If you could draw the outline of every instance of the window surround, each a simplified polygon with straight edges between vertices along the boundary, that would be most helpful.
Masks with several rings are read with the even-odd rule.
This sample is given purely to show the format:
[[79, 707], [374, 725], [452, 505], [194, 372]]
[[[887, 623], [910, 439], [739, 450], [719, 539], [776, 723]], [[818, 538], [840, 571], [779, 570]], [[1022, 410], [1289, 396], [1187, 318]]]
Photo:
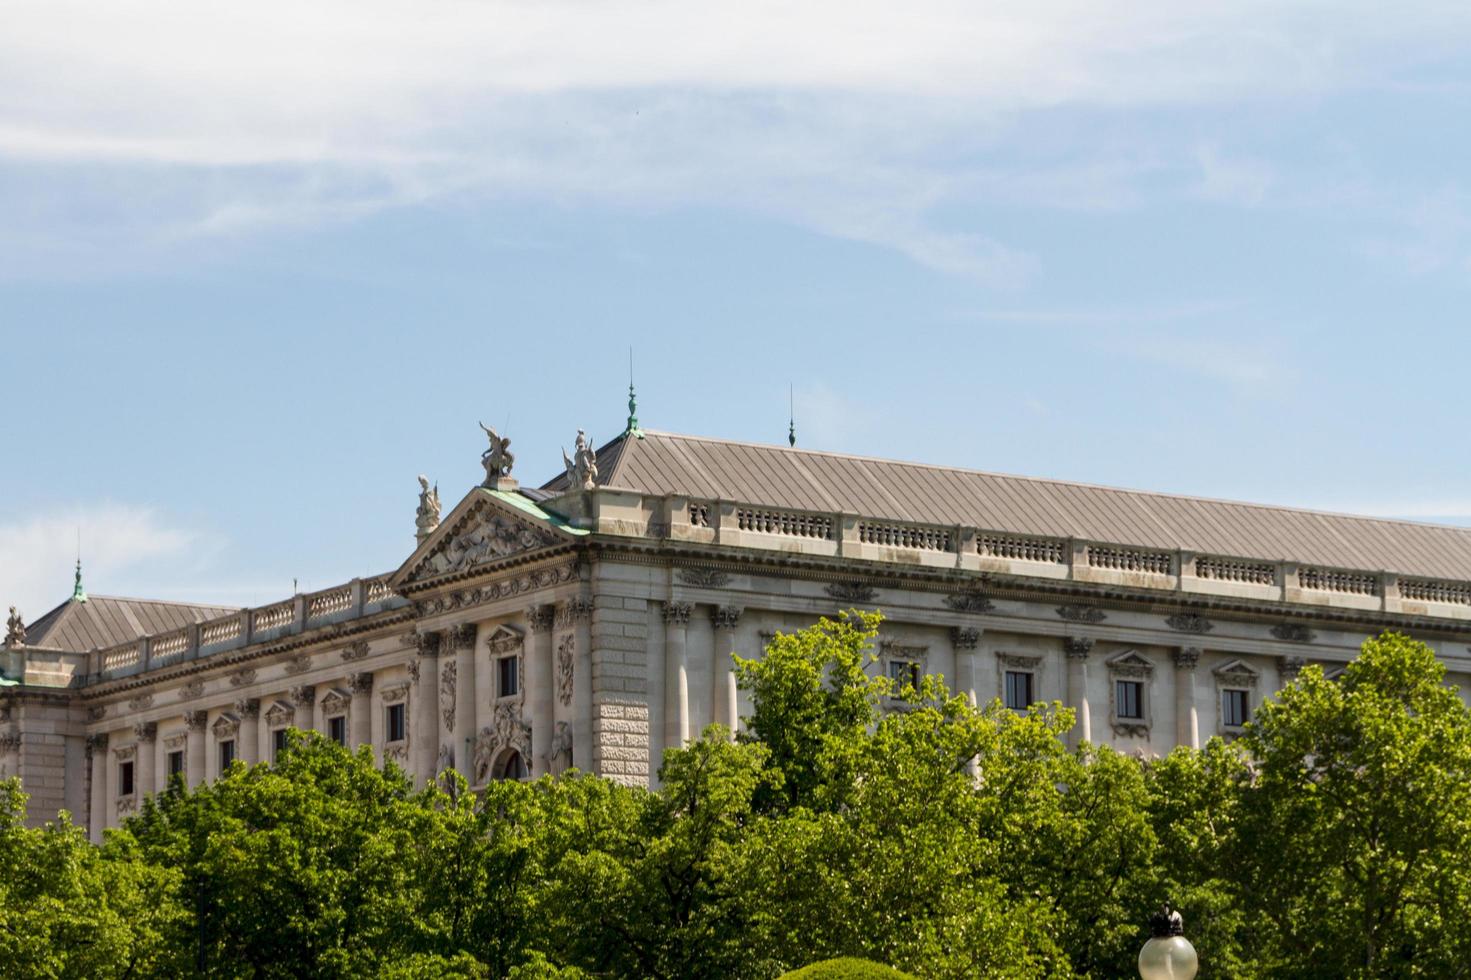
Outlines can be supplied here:
[[[1031, 685], [1032, 703], [1041, 703], [1044, 699], [1041, 692], [1045, 660], [1040, 654], [1035, 656], [998, 652], [996, 656], [998, 687], [1003, 704], [1005, 704], [1006, 676], [1008, 672], [1028, 673], [1032, 676]], [[1025, 713], [1026, 708], [1012, 708], [1019, 713]]]
[[895, 682], [895, 690], [886, 699], [889, 705], [895, 707], [910, 704], [912, 700], [902, 695], [903, 686], [895, 676], [896, 668], [912, 675], [914, 688], [917, 692], [923, 677], [927, 675], [928, 645], [907, 644], [895, 639], [881, 639], [879, 644], [881, 665], [885, 677]]
[[[410, 739], [408, 698], [410, 685], [407, 681], [379, 688], [379, 696], [382, 707], [384, 749], [383, 754], [384, 760], [406, 761]], [[393, 711], [396, 707], [401, 710], [402, 738], [392, 739], [392, 727]]]
[[1226, 725], [1223, 698], [1226, 691], [1241, 691], [1245, 694], [1246, 715], [1245, 722], [1250, 721], [1258, 707], [1255, 695], [1261, 673], [1241, 659], [1237, 658], [1225, 662], [1214, 669], [1216, 693], [1215, 699], [1218, 733], [1231, 739], [1243, 731], [1243, 725]]
[[323, 721], [326, 728], [326, 734], [331, 738], [332, 722], [340, 719], [343, 730], [343, 737], [339, 744], [347, 747], [349, 738], [349, 731], [347, 725], [347, 719], [350, 709], [352, 696], [350, 692], [337, 688], [332, 688], [320, 701], [323, 714]]
[[[1149, 737], [1153, 722], [1153, 696], [1152, 685], [1154, 664], [1136, 650], [1130, 649], [1109, 658], [1105, 663], [1109, 679], [1110, 724], [1115, 735], [1121, 737]], [[1126, 717], [1119, 714], [1118, 687], [1120, 681], [1138, 683], [1140, 696], [1140, 717]]]

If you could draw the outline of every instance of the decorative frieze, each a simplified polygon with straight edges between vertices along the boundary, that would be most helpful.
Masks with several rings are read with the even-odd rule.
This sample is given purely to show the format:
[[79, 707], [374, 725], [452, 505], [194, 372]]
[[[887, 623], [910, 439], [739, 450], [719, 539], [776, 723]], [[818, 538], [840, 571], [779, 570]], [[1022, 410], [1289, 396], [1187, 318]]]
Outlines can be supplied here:
[[379, 698], [385, 704], [402, 702], [407, 700], [410, 687], [409, 683], [400, 683], [387, 686], [379, 689]]
[[946, 596], [944, 602], [953, 610], [966, 613], [981, 614], [992, 612], [995, 608], [993, 602], [979, 591], [965, 591]]
[[979, 628], [968, 626], [952, 627], [951, 632], [952, 645], [958, 651], [974, 651], [978, 645], [983, 632]]
[[1313, 642], [1316, 638], [1315, 632], [1305, 625], [1289, 623], [1275, 625], [1271, 630], [1271, 634], [1276, 638], [1287, 642], [1308, 643]]
[[534, 569], [521, 574], [472, 588], [424, 599], [415, 605], [416, 616], [423, 617], [463, 609], [576, 580], [578, 576], [576, 563], [568, 563], [555, 567]]
[[696, 567], [681, 569], [676, 575], [681, 582], [692, 586], [706, 588], [718, 588], [727, 585], [731, 580], [731, 576], [727, 573], [718, 569]]
[[843, 602], [862, 603], [871, 602], [876, 596], [876, 590], [871, 586], [865, 583], [849, 582], [835, 582], [827, 585], [824, 590], [828, 595]]
[[1040, 656], [1034, 656], [997, 652], [997, 662], [1004, 667], [1026, 670], [1033, 670], [1039, 667], [1044, 659]]
[[524, 523], [485, 507], [477, 509], [459, 524], [451, 535], [438, 549], [424, 559], [416, 571], [415, 578], [459, 572], [521, 553], [553, 545], [558, 541], [556, 535], [549, 530]]
[[163, 742], [166, 750], [171, 752], [183, 749], [187, 743], [187, 734], [182, 731], [163, 737]]
[[[95, 706], [88, 709], [88, 717], [90, 721], [96, 721], [100, 720], [106, 716], [108, 710], [106, 706]], [[6, 709], [0, 709], [1, 720], [8, 720], [8, 708]]]
[[114, 748], [112, 752], [116, 761], [120, 763], [132, 761], [136, 758], [136, 745], [130, 744]]
[[367, 657], [369, 653], [369, 643], [365, 640], [359, 639], [347, 645], [340, 653], [340, 657], [343, 662], [356, 662]]
[[1166, 624], [1172, 629], [1177, 631], [1198, 634], [1204, 634], [1214, 629], [1214, 624], [1203, 616], [1193, 613], [1177, 613], [1165, 618]]
[[1065, 621], [1093, 624], [1105, 621], [1107, 616], [1103, 610], [1095, 607], [1072, 604], [1056, 607], [1055, 613]]
[[669, 601], [663, 603], [662, 612], [664, 622], [668, 625], [679, 626], [687, 626], [692, 610], [691, 603], [679, 601]]

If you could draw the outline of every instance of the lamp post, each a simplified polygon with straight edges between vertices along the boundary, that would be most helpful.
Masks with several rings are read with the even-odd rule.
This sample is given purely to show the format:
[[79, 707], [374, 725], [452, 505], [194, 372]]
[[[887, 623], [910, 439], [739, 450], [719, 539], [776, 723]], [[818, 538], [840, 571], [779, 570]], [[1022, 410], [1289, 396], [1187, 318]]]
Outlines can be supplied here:
[[1198, 957], [1193, 945], [1184, 937], [1182, 916], [1166, 903], [1150, 920], [1151, 937], [1141, 949], [1138, 959], [1138, 968], [1142, 980], [1193, 980], [1198, 970]]

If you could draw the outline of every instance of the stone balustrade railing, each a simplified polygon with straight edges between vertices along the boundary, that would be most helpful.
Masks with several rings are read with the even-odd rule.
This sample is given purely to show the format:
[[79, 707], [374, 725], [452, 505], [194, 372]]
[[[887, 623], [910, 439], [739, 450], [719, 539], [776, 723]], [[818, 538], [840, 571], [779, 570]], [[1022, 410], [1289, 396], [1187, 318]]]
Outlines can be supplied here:
[[357, 579], [345, 584], [254, 609], [247, 608], [205, 622], [92, 652], [90, 672], [95, 678], [110, 679], [242, 647], [404, 605], [406, 601], [389, 588], [387, 575], [367, 580]]

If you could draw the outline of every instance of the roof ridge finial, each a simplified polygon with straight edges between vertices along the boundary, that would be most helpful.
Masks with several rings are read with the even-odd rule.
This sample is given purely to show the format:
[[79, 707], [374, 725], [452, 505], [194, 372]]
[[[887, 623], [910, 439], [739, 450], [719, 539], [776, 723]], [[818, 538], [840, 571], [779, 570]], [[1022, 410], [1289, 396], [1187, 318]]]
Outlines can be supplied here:
[[794, 385], [789, 384], [789, 428], [788, 437], [789, 447], [794, 448], [796, 443], [794, 412]]
[[77, 528], [77, 554], [74, 579], [74, 588], [72, 600], [79, 602], [86, 602], [88, 598], [83, 585], [81, 563], [81, 545], [80, 528]]
[[629, 375], [630, 379], [628, 407], [629, 413], [626, 426], [625, 434], [641, 439], [643, 435], [637, 416], [636, 398], [634, 384], [633, 361], [633, 349], [630, 345], [629, 352]]

